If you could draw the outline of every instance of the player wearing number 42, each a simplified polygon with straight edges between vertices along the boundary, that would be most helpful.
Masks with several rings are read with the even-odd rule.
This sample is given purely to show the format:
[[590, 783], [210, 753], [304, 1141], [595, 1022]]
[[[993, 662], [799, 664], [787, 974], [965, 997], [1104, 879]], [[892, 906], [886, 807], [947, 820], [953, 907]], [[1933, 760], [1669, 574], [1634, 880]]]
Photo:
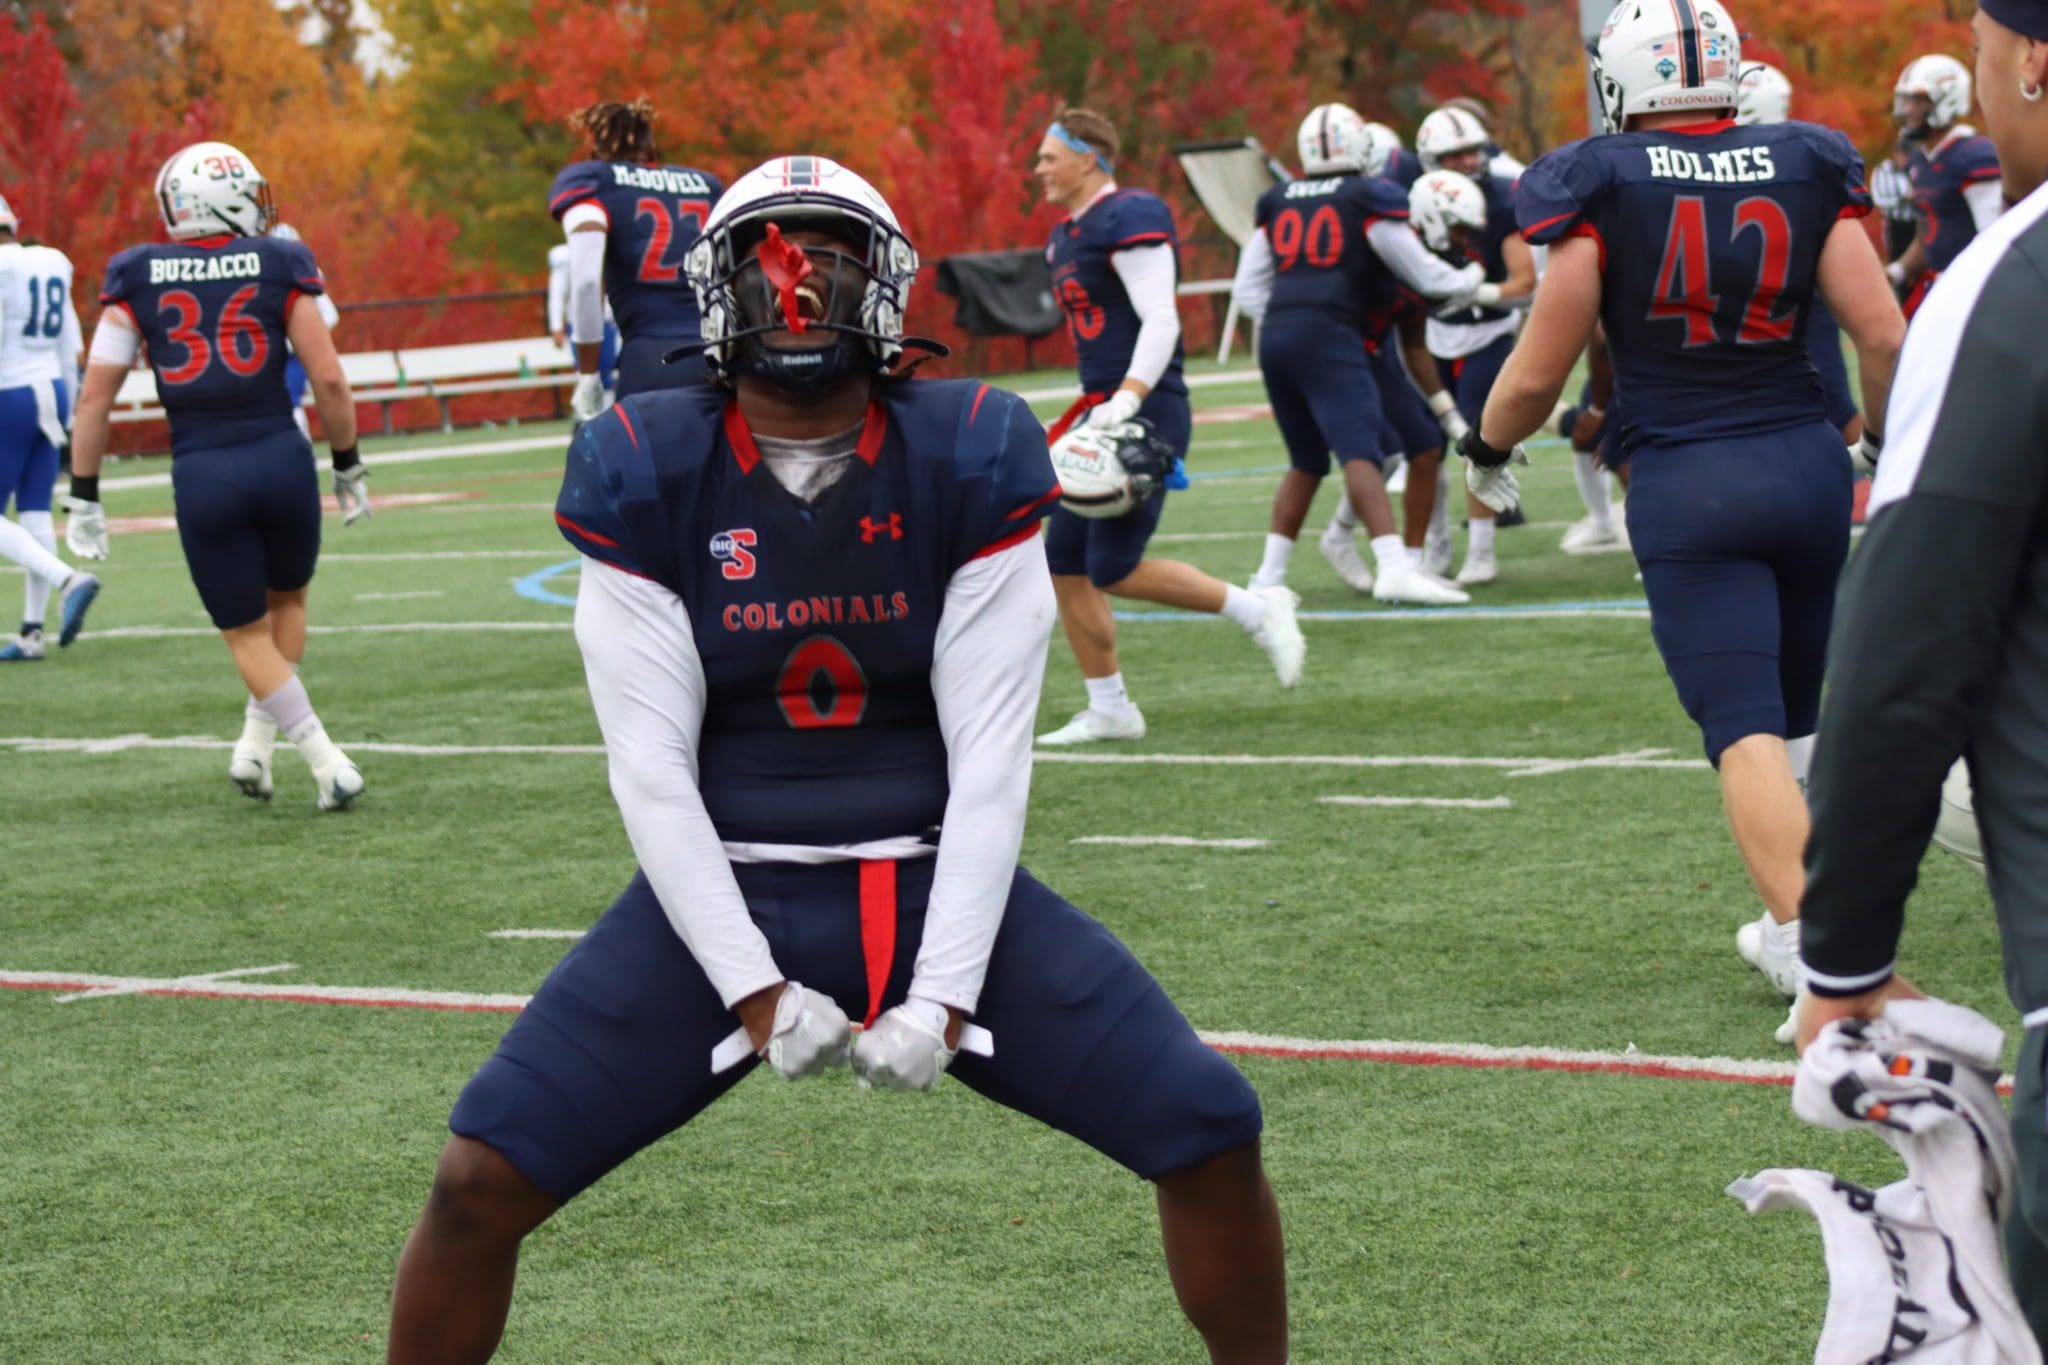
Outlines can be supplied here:
[[170, 428], [173, 490], [180, 544], [203, 606], [228, 645], [249, 697], [229, 776], [247, 796], [270, 799], [272, 750], [281, 729], [312, 768], [320, 809], [344, 808], [364, 790], [360, 771], [327, 736], [297, 673], [307, 636], [307, 596], [321, 541], [318, 482], [310, 443], [298, 427], [286, 379], [287, 341], [307, 370], [332, 453], [334, 491], [346, 525], [369, 514], [365, 469], [357, 453], [353, 399], [326, 322], [312, 302], [325, 289], [311, 252], [301, 243], [266, 235], [275, 221], [269, 184], [243, 152], [213, 141], [186, 147], [166, 161], [155, 182], [156, 203], [170, 241], [136, 246], [117, 254], [108, 266], [75, 429], [67, 543], [81, 557], [107, 558], [110, 540], [98, 488], [112, 404], [145, 345]]
[[[1512, 447], [1541, 427], [1598, 323], [1605, 325], [1619, 390], [1627, 396], [1620, 441], [1633, 471], [1626, 514], [1661, 656], [1719, 774], [1732, 830], [1767, 913], [1738, 936], [1738, 948], [1788, 998], [1797, 987], [1796, 927], [1808, 817], [1797, 779], [1811, 750], [1837, 578], [1847, 552], [1853, 468], [1802, 336], [1813, 298], [1823, 296], [1858, 350], [1866, 414], [1881, 415], [1905, 326], [1859, 218], [1871, 210], [1860, 158], [1843, 134], [1798, 121], [1738, 127], [1739, 25], [1718, 0], [1624, 0], [1609, 17], [1593, 62], [1608, 133], [1556, 149], [1528, 168], [1515, 189], [1524, 238], [1551, 251], [1528, 323], [1461, 451], [1481, 467], [1505, 465]], [[1865, 459], [1873, 458], [1879, 432], [1865, 432]]]
[[[948, 1071], [972, 1090], [1082, 1140], [1156, 1185], [1168, 1267], [1181, 1303], [1218, 1360], [1278, 1363], [1286, 1358], [1284, 1266], [1278, 1210], [1261, 1168], [1261, 1106], [1243, 1074], [1203, 1042], [1149, 974], [1105, 929], [1017, 866], [1030, 787], [1031, 737], [1055, 607], [1039, 525], [1059, 496], [1043, 430], [1020, 398], [971, 381], [912, 380], [901, 373], [903, 311], [919, 260], [886, 201], [860, 177], [822, 157], [780, 157], [738, 179], [713, 211], [688, 265], [705, 314], [705, 354], [720, 382], [625, 398], [574, 437], [556, 513], [565, 536], [585, 556], [574, 624], [620, 810], [640, 866], [627, 888], [554, 970], [455, 1103], [432, 1194], [399, 1262], [389, 1360], [467, 1362], [488, 1357], [503, 1332], [523, 1237], [623, 1161], [687, 1123], [761, 1063], [789, 1081], [850, 1068], [866, 1087], [926, 1092]], [[918, 1103], [900, 1099], [888, 1123], [920, 1122]]]
[[558, 174], [549, 191], [548, 210], [562, 225], [569, 247], [567, 321], [579, 372], [571, 408], [578, 421], [591, 421], [606, 405], [600, 372], [607, 298], [620, 334], [616, 398], [697, 382], [703, 367], [694, 363], [662, 364], [667, 351], [699, 339], [700, 317], [696, 297], [683, 275], [683, 261], [724, 186], [709, 172], [663, 162], [653, 132], [655, 109], [644, 97], [631, 103], [601, 102], [576, 112], [568, 122], [587, 141], [593, 158], [572, 163]]

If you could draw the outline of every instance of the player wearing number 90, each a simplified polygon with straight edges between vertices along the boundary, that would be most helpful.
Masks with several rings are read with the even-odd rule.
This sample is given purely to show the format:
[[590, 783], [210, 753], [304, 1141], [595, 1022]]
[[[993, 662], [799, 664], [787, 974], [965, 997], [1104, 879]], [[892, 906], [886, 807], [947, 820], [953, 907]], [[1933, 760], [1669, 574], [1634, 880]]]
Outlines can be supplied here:
[[653, 134], [654, 108], [644, 97], [629, 104], [612, 101], [596, 103], [572, 114], [569, 125], [586, 139], [594, 158], [573, 163], [559, 172], [549, 192], [549, 211], [562, 225], [569, 247], [568, 323], [579, 373], [571, 407], [581, 422], [596, 417], [606, 402], [600, 375], [605, 302], [608, 298], [622, 340], [617, 361], [616, 398], [698, 382], [703, 370], [698, 364], [662, 365], [663, 354], [699, 337], [698, 301], [683, 274], [683, 262], [724, 186], [709, 172], [663, 162]]
[[1740, 60], [1737, 24], [1717, 0], [1624, 0], [1608, 18], [1593, 61], [1608, 132], [1543, 156], [1518, 181], [1515, 206], [1525, 239], [1551, 249], [1529, 322], [1463, 449], [1477, 483], [1498, 475], [1517, 443], [1541, 427], [1598, 322], [1603, 324], [1626, 408], [1620, 437], [1632, 471], [1627, 528], [1648, 596], [1653, 637], [1720, 778], [1733, 834], [1768, 913], [1738, 935], [1738, 947], [1788, 998], [1796, 988], [1796, 920], [1808, 819], [1799, 786], [1815, 726], [1836, 583], [1849, 541], [1852, 465], [1803, 342], [1806, 318], [1817, 290], [1858, 348], [1866, 414], [1881, 415], [1905, 325], [1858, 219], [1872, 210], [1858, 155], [1841, 133], [1795, 121], [1741, 128], [1734, 123]]
[[618, 804], [641, 867], [623, 893], [556, 967], [456, 1103], [429, 1202], [398, 1266], [389, 1354], [393, 1362], [482, 1360], [502, 1333], [522, 1237], [621, 1162], [683, 1125], [763, 1061], [790, 1080], [849, 1064], [865, 1085], [928, 1091], [948, 1069], [971, 1089], [1077, 1137], [1157, 1185], [1169, 1270], [1183, 1305], [1218, 1359], [1279, 1362], [1287, 1353], [1280, 1219], [1260, 1163], [1261, 1108], [1246, 1078], [1198, 1037], [1154, 980], [1109, 932], [1016, 866], [1028, 799], [1031, 735], [1055, 608], [1038, 525], [1059, 495], [1042, 429], [1021, 399], [973, 381], [914, 381], [894, 375], [917, 257], [885, 199], [855, 174], [821, 157], [788, 156], [741, 176], [713, 212], [688, 264], [704, 313], [705, 354], [721, 382], [626, 398], [575, 436], [556, 513], [566, 538], [585, 555], [575, 625]]
[[362, 775], [325, 734], [296, 671], [305, 649], [307, 592], [320, 548], [320, 502], [312, 449], [296, 425], [285, 376], [288, 342], [307, 370], [333, 459], [335, 493], [347, 524], [369, 513], [364, 470], [357, 453], [353, 399], [326, 323], [310, 301], [323, 291], [319, 270], [305, 244], [266, 236], [273, 217], [268, 184], [245, 154], [222, 142], [190, 145], [166, 161], [156, 181], [157, 202], [170, 242], [132, 246], [109, 263], [75, 427], [67, 544], [78, 555], [104, 559], [109, 544], [97, 486], [112, 404], [139, 351], [145, 345], [170, 427], [173, 487], [180, 543], [203, 605], [224, 636], [249, 695], [229, 775], [247, 796], [270, 799], [272, 747], [281, 728], [310, 764], [322, 810], [344, 807], [363, 791]]

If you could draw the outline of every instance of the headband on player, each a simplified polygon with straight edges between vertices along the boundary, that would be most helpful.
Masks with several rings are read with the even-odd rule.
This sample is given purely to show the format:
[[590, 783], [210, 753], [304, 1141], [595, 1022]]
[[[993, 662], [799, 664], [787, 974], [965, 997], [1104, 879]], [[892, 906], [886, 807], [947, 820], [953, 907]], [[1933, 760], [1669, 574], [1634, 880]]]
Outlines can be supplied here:
[[1986, 15], [2003, 26], [2031, 39], [2048, 42], [2048, 0], [1980, 0], [1979, 6]]
[[1081, 155], [1091, 158], [1105, 174], [1113, 174], [1112, 164], [1103, 154], [1067, 129], [1060, 122], [1053, 122], [1048, 131], [1050, 135]]

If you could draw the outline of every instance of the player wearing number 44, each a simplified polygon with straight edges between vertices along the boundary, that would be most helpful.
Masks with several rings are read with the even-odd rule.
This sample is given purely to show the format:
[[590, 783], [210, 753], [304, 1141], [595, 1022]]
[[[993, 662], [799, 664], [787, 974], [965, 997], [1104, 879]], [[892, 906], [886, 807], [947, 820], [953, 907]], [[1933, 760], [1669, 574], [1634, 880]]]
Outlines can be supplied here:
[[621, 338], [617, 364], [616, 398], [698, 382], [704, 372], [698, 363], [663, 365], [663, 354], [699, 339], [700, 317], [696, 297], [683, 275], [682, 263], [724, 186], [708, 172], [663, 162], [653, 134], [654, 107], [643, 97], [630, 103], [599, 102], [574, 113], [568, 124], [587, 141], [592, 157], [564, 167], [549, 190], [549, 211], [562, 225], [569, 247], [567, 321], [579, 371], [571, 406], [578, 421], [591, 421], [609, 401], [600, 374], [607, 298]]
[[[1542, 426], [1598, 322], [1604, 325], [1625, 407], [1621, 439], [1632, 473], [1626, 520], [1648, 599], [1653, 637], [1720, 778], [1731, 829], [1767, 913], [1738, 935], [1738, 949], [1789, 999], [1797, 986], [1796, 926], [1808, 818], [1800, 787], [1816, 724], [1826, 643], [1850, 524], [1852, 465], [1805, 347], [1803, 325], [1817, 291], [1857, 347], [1866, 414], [1881, 415], [1905, 326], [1859, 218], [1871, 210], [1860, 158], [1842, 134], [1800, 121], [1738, 127], [1739, 26], [1717, 0], [1670, 6], [1629, 3], [1616, 8], [1598, 42], [1593, 69], [1609, 133], [1559, 148], [1533, 164], [1517, 183], [1516, 210], [1526, 240], [1551, 249], [1528, 323], [1462, 450], [1479, 468], [1504, 468], [1517, 444]], [[1873, 459], [1879, 433], [1868, 431], [1863, 457]]]
[[[760, 1064], [790, 1081], [849, 1066], [864, 1086], [926, 1092], [948, 1071], [972, 1090], [1082, 1140], [1156, 1185], [1168, 1270], [1183, 1307], [1218, 1361], [1281, 1362], [1287, 1355], [1281, 1222], [1260, 1159], [1261, 1106], [1242, 1073], [1202, 1042], [1159, 986], [1114, 936], [1016, 865], [1028, 804], [1032, 733], [1055, 606], [1038, 526], [1059, 496], [1042, 429], [1020, 398], [971, 381], [912, 380], [901, 373], [903, 311], [919, 260], [886, 201], [864, 180], [824, 157], [780, 157], [740, 178], [714, 210], [687, 264], [705, 313], [704, 353], [720, 382], [626, 398], [576, 434], [556, 518], [585, 559], [574, 621], [617, 801], [640, 867], [622, 894], [553, 971], [456, 1102], [427, 1208], [400, 1257], [388, 1359], [463, 1363], [488, 1357], [504, 1329], [522, 1238], [610, 1170], [688, 1122]], [[916, 1124], [929, 1113], [901, 1100], [873, 1122]], [[849, 1183], [906, 1177], [847, 1169]]]
[[280, 729], [310, 764], [321, 809], [345, 808], [364, 789], [360, 771], [327, 736], [296, 673], [307, 641], [307, 595], [321, 540], [318, 480], [310, 443], [297, 427], [286, 379], [287, 342], [306, 368], [332, 455], [334, 492], [346, 525], [369, 514], [365, 468], [358, 457], [353, 399], [326, 322], [311, 301], [324, 291], [312, 253], [301, 243], [265, 235], [274, 220], [269, 185], [250, 160], [233, 146], [212, 141], [187, 147], [164, 163], [154, 190], [169, 242], [132, 246], [109, 262], [75, 426], [66, 544], [80, 557], [106, 559], [110, 542], [98, 485], [112, 405], [122, 383], [145, 344], [170, 429], [173, 490], [180, 543], [202, 603], [227, 644], [248, 693], [244, 729], [231, 758], [230, 777], [247, 796], [270, 799], [272, 749]]

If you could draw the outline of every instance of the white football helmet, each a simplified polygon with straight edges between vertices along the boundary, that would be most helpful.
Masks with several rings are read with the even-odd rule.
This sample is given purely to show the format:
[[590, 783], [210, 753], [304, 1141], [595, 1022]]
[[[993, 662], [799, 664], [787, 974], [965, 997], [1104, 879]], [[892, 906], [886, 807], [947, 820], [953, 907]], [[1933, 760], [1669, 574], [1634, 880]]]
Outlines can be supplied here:
[[1930, 54], [1915, 59], [1904, 69], [1895, 85], [1893, 110], [1894, 118], [1903, 122], [1907, 115], [1906, 100], [1916, 96], [1926, 96], [1932, 104], [1926, 127], [1936, 131], [1945, 130], [1968, 117], [1973, 103], [1971, 74], [1962, 62], [1944, 54]]
[[1368, 139], [1367, 149], [1361, 169], [1363, 174], [1376, 178], [1386, 174], [1395, 154], [1403, 150], [1403, 143], [1398, 133], [1388, 125], [1376, 121], [1366, 123], [1365, 128]]
[[269, 235], [276, 239], [296, 242], [303, 240], [296, 228], [287, 222], [277, 221], [270, 226]]
[[1444, 157], [1470, 151], [1484, 152], [1490, 142], [1488, 130], [1477, 118], [1463, 109], [1447, 106], [1434, 111], [1424, 118], [1418, 129], [1416, 140], [1416, 150], [1425, 168], [1431, 171], [1440, 169]]
[[156, 197], [163, 222], [172, 240], [184, 240], [226, 233], [239, 236], [262, 236], [276, 217], [268, 183], [245, 153], [224, 142], [202, 142], [182, 149], [165, 162], [156, 179]]
[[1747, 126], [1783, 123], [1788, 120], [1793, 87], [1782, 71], [1766, 63], [1755, 62], [1744, 66], [1738, 85], [1737, 124]]
[[0, 228], [10, 232], [18, 231], [19, 221], [17, 216], [4, 196], [0, 196]]
[[1735, 23], [1718, 0], [1621, 0], [1610, 14], [1591, 54], [1592, 75], [1607, 132], [1621, 132], [1630, 116], [1653, 113], [1732, 111], [1738, 103], [1737, 86], [1740, 70], [1740, 41]]
[[1317, 106], [1302, 122], [1298, 134], [1298, 149], [1304, 175], [1315, 176], [1360, 173], [1365, 170], [1371, 143], [1366, 123], [1356, 111], [1339, 102]]
[[1472, 179], [1455, 171], [1433, 170], [1418, 178], [1409, 191], [1410, 223], [1432, 251], [1442, 255], [1451, 251], [1453, 244], [1451, 234], [1453, 228], [1462, 227], [1476, 231], [1484, 229], [1487, 222], [1487, 208], [1484, 194]]
[[[869, 182], [836, 162], [820, 156], [792, 155], [774, 158], [736, 180], [719, 199], [684, 260], [684, 271], [699, 301], [704, 354], [718, 371], [759, 373], [797, 391], [816, 391], [852, 371], [882, 372], [902, 354], [905, 310], [919, 260], [889, 204]], [[859, 257], [838, 251], [829, 274], [815, 269], [813, 256], [776, 247], [782, 228], [808, 222], [850, 225], [861, 243]], [[804, 332], [815, 329], [829, 335], [827, 346], [803, 348], [770, 347], [751, 340], [776, 331]], [[839, 297], [843, 262], [865, 273], [858, 299]], [[818, 282], [806, 296], [801, 285], [814, 277]]]

